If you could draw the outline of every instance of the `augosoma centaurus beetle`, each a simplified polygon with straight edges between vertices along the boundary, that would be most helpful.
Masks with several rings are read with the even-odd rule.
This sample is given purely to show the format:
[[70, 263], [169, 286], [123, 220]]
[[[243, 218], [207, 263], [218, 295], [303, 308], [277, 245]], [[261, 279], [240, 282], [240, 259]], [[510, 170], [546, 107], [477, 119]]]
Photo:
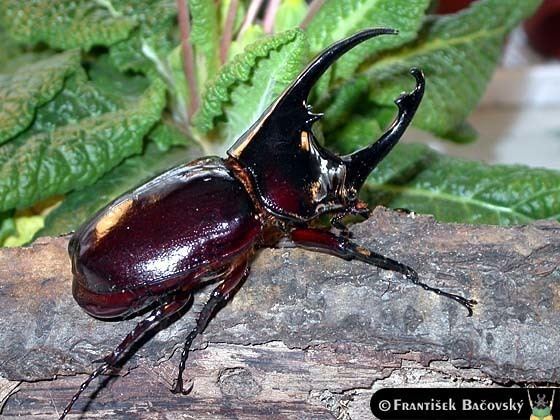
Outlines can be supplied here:
[[[84, 382], [59, 417], [63, 419], [92, 380], [122, 362], [123, 356], [142, 335], [182, 309], [192, 298], [193, 291], [209, 280], [219, 283], [200, 313], [195, 327], [186, 338], [172, 392], [188, 393], [191, 387], [183, 388], [183, 373], [191, 343], [205, 328], [217, 308], [230, 299], [241, 282], [247, 277], [252, 259], [258, 249], [274, 245], [285, 236], [296, 246], [334, 255], [346, 260], [355, 260], [400, 273], [424, 289], [452, 299], [465, 306], [471, 316], [475, 301], [431, 287], [419, 281], [417, 274], [412, 268], [353, 243], [340, 219], [347, 215], [369, 216], [370, 210], [357, 195], [369, 174], [396, 144], [411, 121], [423, 97], [425, 82], [422, 72], [417, 69], [410, 70], [417, 83], [415, 89], [396, 98], [398, 115], [384, 134], [373, 144], [346, 156], [338, 156], [318, 145], [311, 126], [323, 115], [312, 113], [307, 98], [313, 85], [339, 57], [360, 43], [379, 35], [396, 34], [396, 30], [379, 28], [364, 30], [332, 45], [316, 57], [283, 93], [227, 152], [227, 158], [207, 157], [173, 168], [112, 202], [78, 230], [70, 240], [69, 249], [74, 277], [73, 294], [77, 302], [87, 313], [99, 318], [126, 318], [148, 308], [154, 308], [102, 362]], [[325, 213], [331, 216], [330, 226], [322, 228], [312, 227], [310, 223]]]

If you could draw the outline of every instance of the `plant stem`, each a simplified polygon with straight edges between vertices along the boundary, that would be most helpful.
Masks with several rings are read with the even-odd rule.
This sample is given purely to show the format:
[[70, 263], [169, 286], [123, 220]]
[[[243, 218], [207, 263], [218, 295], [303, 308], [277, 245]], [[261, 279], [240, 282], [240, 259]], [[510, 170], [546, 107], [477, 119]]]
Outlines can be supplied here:
[[272, 33], [274, 26], [276, 14], [279, 6], [280, 0], [270, 0], [267, 6], [265, 13], [264, 20], [264, 25], [263, 23], [265, 33]]
[[183, 60], [183, 66], [187, 83], [189, 88], [190, 100], [187, 109], [187, 121], [190, 121], [190, 117], [195, 113], [199, 106], [200, 98], [199, 100], [196, 77], [194, 66], [194, 55], [192, 46], [189, 39], [191, 30], [190, 23], [190, 17], [188, 11], [188, 0], [176, 0], [178, 11], [178, 21], [180, 29]]
[[305, 29], [311, 21], [316, 14], [324, 4], [325, 0], [313, 0], [309, 7], [308, 12], [304, 19], [302, 21], [300, 25], [300, 28]]
[[263, 0], [251, 0], [245, 19], [242, 25], [238, 36], [241, 36], [248, 28], [253, 22], [262, 4]]
[[220, 57], [222, 65], [226, 61], [230, 45], [232, 40], [235, 21], [238, 5], [239, 0], [231, 0], [229, 7], [220, 46]]

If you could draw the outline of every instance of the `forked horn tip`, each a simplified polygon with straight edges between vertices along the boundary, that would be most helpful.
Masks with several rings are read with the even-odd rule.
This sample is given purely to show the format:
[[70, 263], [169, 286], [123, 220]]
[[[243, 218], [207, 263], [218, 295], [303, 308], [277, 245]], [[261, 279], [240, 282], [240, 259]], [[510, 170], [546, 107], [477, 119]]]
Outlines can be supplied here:
[[415, 68], [410, 69], [410, 73], [414, 76], [416, 83], [415, 88], [410, 92], [403, 92], [394, 102], [400, 107], [410, 106], [411, 104], [415, 109], [420, 102], [424, 93], [425, 85], [425, 80], [423, 72], [419, 68], [413, 67]]
[[417, 84], [417, 88], [424, 85], [425, 83], [425, 78], [423, 73], [422, 70], [416, 67], [414, 67], [410, 69], [410, 73], [414, 76], [415, 79]]

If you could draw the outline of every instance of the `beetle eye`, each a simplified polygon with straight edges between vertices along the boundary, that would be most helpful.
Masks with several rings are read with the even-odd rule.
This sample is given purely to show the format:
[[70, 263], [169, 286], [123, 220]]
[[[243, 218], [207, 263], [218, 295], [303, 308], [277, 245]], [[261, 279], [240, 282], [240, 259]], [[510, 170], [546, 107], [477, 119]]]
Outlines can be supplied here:
[[348, 201], [355, 201], [357, 198], [357, 193], [355, 189], [349, 189], [347, 193], [347, 197]]

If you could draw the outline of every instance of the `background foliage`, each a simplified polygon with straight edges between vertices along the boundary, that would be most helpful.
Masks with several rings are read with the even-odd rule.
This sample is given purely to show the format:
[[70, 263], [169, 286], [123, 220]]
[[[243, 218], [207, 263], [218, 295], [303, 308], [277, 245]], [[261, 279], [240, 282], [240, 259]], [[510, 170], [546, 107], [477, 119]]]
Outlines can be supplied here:
[[[427, 81], [426, 95], [413, 124], [452, 142], [474, 141], [475, 133], [465, 120], [481, 96], [497, 64], [507, 33], [539, 6], [540, 0], [480, 0], [464, 12], [445, 16], [430, 16], [431, 0], [326, 0], [316, 12], [303, 0], [282, 0], [272, 22], [249, 18], [250, 0], [240, 0], [235, 10], [229, 1], [188, 0], [196, 86], [189, 86], [184, 72], [176, 3], [171, 0], [88, 0], [30, 1], [0, 0], [0, 135], [0, 245], [18, 245], [35, 235], [68, 233], [118, 195], [195, 154], [222, 154], [246, 130], [316, 54], [336, 40], [368, 27], [389, 27], [399, 29], [399, 36], [385, 36], [368, 41], [345, 56], [319, 81], [310, 102], [326, 116], [314, 129], [329, 148], [344, 154], [374, 141], [395, 115], [394, 98], [415, 84], [408, 72], [413, 65], [424, 69]], [[543, 218], [560, 218], [560, 172], [517, 166], [493, 166], [443, 156], [421, 145], [401, 145], [373, 172], [362, 193], [366, 201], [433, 214], [440, 220], [473, 223], [524, 223]], [[188, 109], [191, 103], [200, 103], [196, 109]]]

